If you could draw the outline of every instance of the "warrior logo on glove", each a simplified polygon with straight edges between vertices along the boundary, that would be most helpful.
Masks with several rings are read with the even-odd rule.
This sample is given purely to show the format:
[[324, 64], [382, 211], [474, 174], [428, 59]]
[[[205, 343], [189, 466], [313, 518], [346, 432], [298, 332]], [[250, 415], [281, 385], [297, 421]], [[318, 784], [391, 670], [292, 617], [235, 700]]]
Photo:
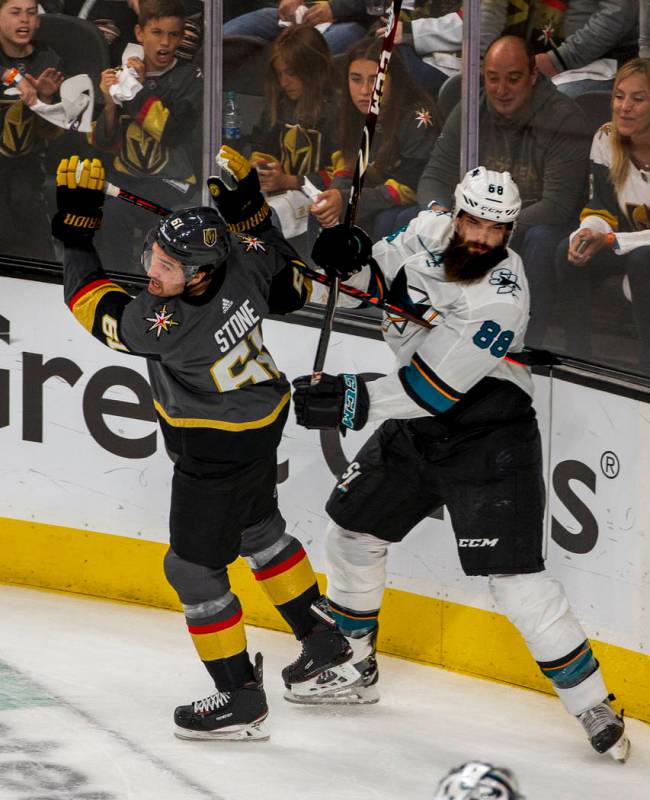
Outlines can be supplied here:
[[62, 159], [58, 165], [56, 177], [57, 191], [57, 211], [52, 221], [52, 230], [53, 236], [68, 245], [87, 243], [101, 226], [104, 197], [104, 184], [105, 172], [101, 162], [97, 159], [81, 161], [76, 154], [68, 158]]

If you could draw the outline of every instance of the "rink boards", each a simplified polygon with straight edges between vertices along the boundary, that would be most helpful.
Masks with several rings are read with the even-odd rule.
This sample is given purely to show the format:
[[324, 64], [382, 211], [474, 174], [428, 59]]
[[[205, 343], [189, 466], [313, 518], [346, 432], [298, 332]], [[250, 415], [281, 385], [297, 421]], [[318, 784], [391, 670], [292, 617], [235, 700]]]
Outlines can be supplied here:
[[[0, 430], [2, 486], [0, 580], [176, 608], [179, 602], [164, 581], [161, 565], [166, 543], [171, 468], [152, 414], [144, 361], [104, 348], [82, 329], [63, 305], [61, 286], [2, 277], [0, 281]], [[605, 669], [607, 681], [627, 713], [650, 722], [650, 519], [647, 488], [650, 484], [650, 408], [643, 400], [577, 384], [568, 376], [536, 376], [536, 404], [546, 452], [548, 499], [546, 542], [547, 567], [561, 579]], [[381, 651], [542, 690], [549, 689], [515, 631], [494, 609], [484, 579], [469, 579], [462, 575], [448, 518], [444, 512], [421, 523], [389, 556], [389, 586], [381, 614]], [[280, 503], [289, 531], [302, 540], [317, 570], [324, 571], [325, 501], [339, 472], [372, 431], [321, 437], [296, 426], [290, 418], [280, 450]], [[266, 346], [289, 378], [310, 371], [319, 331], [300, 325], [267, 320], [263, 326]], [[327, 360], [327, 371], [385, 373], [391, 369], [390, 352], [381, 341], [334, 332]], [[245, 564], [236, 563], [230, 571], [249, 623], [281, 629], [283, 624], [255, 584]]]

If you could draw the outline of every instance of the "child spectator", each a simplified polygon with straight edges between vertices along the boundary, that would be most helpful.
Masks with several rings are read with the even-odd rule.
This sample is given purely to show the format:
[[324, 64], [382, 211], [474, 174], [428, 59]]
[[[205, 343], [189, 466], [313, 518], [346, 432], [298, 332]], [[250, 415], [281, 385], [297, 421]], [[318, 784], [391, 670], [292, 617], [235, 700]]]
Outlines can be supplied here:
[[625, 274], [625, 285], [639, 339], [639, 367], [644, 376], [650, 375], [650, 59], [634, 59], [619, 69], [615, 79], [612, 101], [612, 121], [605, 124], [595, 134], [591, 150], [590, 197], [580, 216], [580, 227], [558, 247], [557, 270], [564, 296], [572, 303], [570, 313], [566, 315], [567, 349], [570, 355], [588, 359], [592, 356], [591, 345], [592, 320], [591, 309], [591, 287], [611, 273]]
[[[125, 0], [121, 3], [117, 3], [113, 0], [100, 0], [92, 7], [89, 18], [101, 31], [109, 47], [111, 63], [119, 63], [126, 45], [135, 40], [134, 28], [138, 21], [138, 16], [140, 8], [140, 0]], [[177, 58], [189, 61], [193, 59], [200, 44], [202, 33], [202, 3], [198, 3], [192, 0], [184, 0], [186, 14], [196, 15], [191, 18], [186, 17], [183, 37], [175, 53]]]
[[58, 69], [60, 62], [58, 55], [48, 47], [33, 42], [39, 23], [36, 0], [0, 0], [0, 72], [4, 78], [0, 90], [0, 123], [2, 132], [0, 143], [0, 253], [48, 259], [53, 257], [43, 190], [45, 174], [43, 160], [47, 139], [57, 135], [58, 130], [28, 109], [38, 99], [45, 103], [52, 103], [64, 77]]
[[[136, 37], [143, 49], [142, 58], [135, 56], [129, 58], [127, 64], [137, 75], [136, 94], [130, 99], [115, 99], [110, 90], [120, 83], [118, 69], [107, 69], [102, 73], [100, 87], [105, 104], [91, 136], [91, 143], [98, 148], [114, 154], [112, 164], [107, 171], [108, 180], [132, 192], [153, 198], [162, 205], [173, 207], [190, 203], [197, 186], [194, 151], [200, 125], [202, 102], [202, 73], [195, 65], [178, 62], [175, 51], [183, 35], [185, 10], [182, 0], [141, 0], [139, 18], [135, 30]], [[133, 239], [126, 232], [138, 227], [149, 228], [151, 224], [150, 216], [146, 211], [113, 202], [105, 216], [101, 237], [103, 250], [109, 249], [111, 256], [120, 269], [131, 271], [133, 259]]]
[[307, 25], [296, 25], [285, 29], [272, 43], [267, 86], [267, 106], [260, 121], [251, 134], [251, 160], [258, 172], [262, 190], [267, 193], [288, 193], [278, 197], [271, 197], [269, 202], [279, 215], [284, 236], [295, 236], [307, 230], [308, 199], [299, 190], [305, 177], [321, 190], [329, 179], [326, 170], [332, 152], [336, 149], [339, 97], [337, 92], [334, 68], [326, 41], [316, 29]]
[[[440, 130], [440, 124], [436, 107], [429, 95], [417, 87], [409, 75], [399, 52], [393, 52], [383, 94], [383, 99], [370, 154], [370, 164], [366, 173], [357, 214], [357, 223], [366, 228], [374, 240], [391, 233], [406, 223], [418, 213], [416, 190], [419, 178], [427, 162]], [[382, 42], [374, 38], [366, 38], [351, 48], [347, 55], [345, 67], [346, 85], [342, 102], [339, 148], [332, 156], [332, 182], [309, 209], [321, 226], [328, 227], [342, 220], [356, 162], [362, 128], [369, 108]]]

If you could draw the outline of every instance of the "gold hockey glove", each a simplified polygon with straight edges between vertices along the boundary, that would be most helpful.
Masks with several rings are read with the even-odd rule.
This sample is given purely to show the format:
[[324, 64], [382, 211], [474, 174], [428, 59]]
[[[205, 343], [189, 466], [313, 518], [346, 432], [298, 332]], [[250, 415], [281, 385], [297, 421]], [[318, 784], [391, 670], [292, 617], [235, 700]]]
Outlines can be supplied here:
[[57, 211], [52, 220], [52, 235], [66, 244], [78, 244], [90, 242], [96, 230], [100, 229], [102, 218], [102, 207], [104, 200], [104, 168], [98, 159], [80, 161], [77, 155], [60, 160], [56, 175], [56, 185]]
[[229, 228], [232, 232], [244, 232], [268, 223], [270, 209], [261, 191], [258, 175], [247, 158], [227, 145], [220, 147], [216, 160], [217, 165], [221, 170], [221, 178], [211, 175], [207, 180], [208, 188]]

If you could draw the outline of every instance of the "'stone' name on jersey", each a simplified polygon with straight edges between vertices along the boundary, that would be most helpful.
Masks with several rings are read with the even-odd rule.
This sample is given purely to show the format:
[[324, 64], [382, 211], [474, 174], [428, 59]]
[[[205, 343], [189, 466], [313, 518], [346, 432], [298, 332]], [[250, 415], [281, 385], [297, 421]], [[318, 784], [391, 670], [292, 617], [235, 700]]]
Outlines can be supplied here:
[[259, 323], [261, 319], [248, 299], [243, 302], [220, 328], [214, 334], [215, 339], [221, 353], [225, 353]]

